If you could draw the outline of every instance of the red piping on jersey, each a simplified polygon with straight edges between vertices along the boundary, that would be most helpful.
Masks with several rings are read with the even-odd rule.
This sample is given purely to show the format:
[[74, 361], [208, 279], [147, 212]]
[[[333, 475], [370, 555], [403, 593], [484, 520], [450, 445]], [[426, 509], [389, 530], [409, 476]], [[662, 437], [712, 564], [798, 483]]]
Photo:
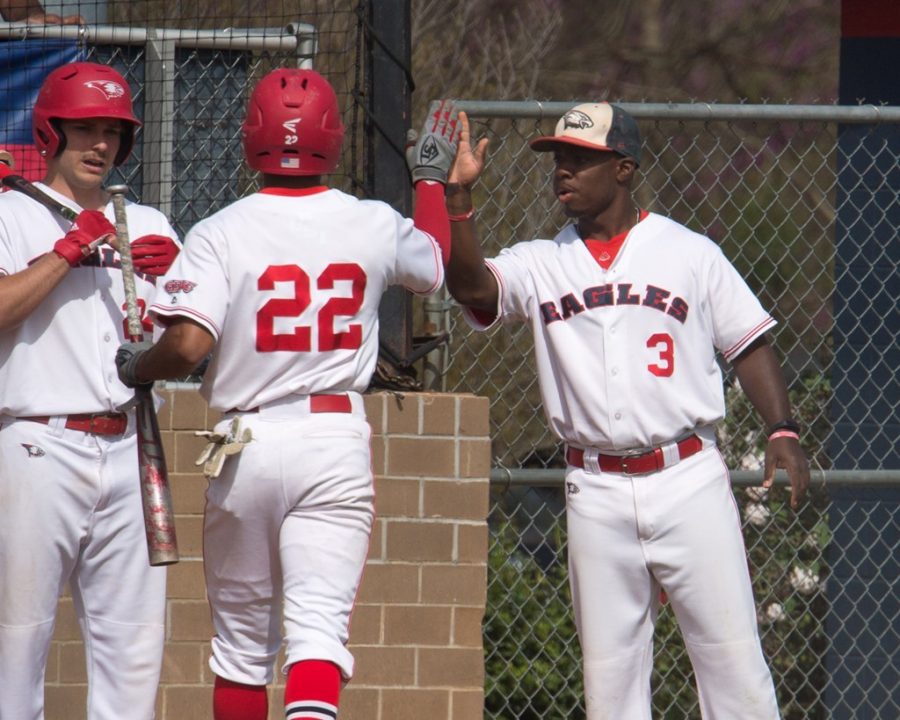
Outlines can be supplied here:
[[305, 188], [291, 188], [276, 186], [267, 187], [260, 190], [258, 193], [278, 196], [299, 197], [312, 195], [321, 193], [330, 189], [328, 186], [321, 185]]
[[220, 336], [220, 330], [214, 322], [207, 316], [193, 309], [181, 306], [165, 306], [154, 304], [146, 311], [164, 319], [171, 319], [177, 316], [181, 316], [189, 318], [196, 318], [196, 322], [204, 327], [212, 333], [217, 343]]
[[735, 343], [730, 347], [722, 352], [725, 359], [729, 361], [740, 353], [749, 342], [755, 339], [768, 329], [776, 324], [775, 319], [770, 316], [749, 331]]

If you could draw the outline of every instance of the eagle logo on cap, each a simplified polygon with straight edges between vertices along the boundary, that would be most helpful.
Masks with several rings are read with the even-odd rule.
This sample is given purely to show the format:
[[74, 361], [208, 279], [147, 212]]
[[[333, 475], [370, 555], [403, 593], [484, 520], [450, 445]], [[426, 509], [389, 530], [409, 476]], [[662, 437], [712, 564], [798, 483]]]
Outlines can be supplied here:
[[118, 82], [106, 80], [92, 80], [84, 83], [85, 87], [101, 92], [107, 100], [123, 97], [125, 94], [125, 90]]
[[566, 113], [563, 119], [564, 129], [574, 128], [581, 129], [585, 129], [593, 127], [594, 124], [592, 120], [587, 114], [577, 110], [573, 110]]

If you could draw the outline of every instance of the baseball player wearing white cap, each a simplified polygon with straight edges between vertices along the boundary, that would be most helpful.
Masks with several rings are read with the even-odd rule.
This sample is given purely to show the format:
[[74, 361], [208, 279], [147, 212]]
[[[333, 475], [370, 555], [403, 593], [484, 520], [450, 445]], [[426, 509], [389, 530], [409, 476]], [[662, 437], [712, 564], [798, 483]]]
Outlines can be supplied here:
[[[353, 673], [353, 659], [347, 647], [350, 617], [365, 561], [374, 514], [369, 428], [361, 394], [369, 384], [378, 356], [378, 304], [388, 285], [400, 283], [416, 294], [433, 294], [443, 282], [442, 254], [434, 235], [450, 240], [442, 189], [453, 154], [447, 152], [445, 168], [413, 168], [417, 197], [416, 224], [382, 202], [360, 199], [322, 185], [322, 176], [336, 171], [344, 132], [335, 93], [325, 78], [310, 70], [278, 69], [265, 76], [254, 89], [242, 131], [247, 164], [263, 174], [263, 190], [238, 201], [195, 226], [186, 237], [185, 249], [162, 282], [150, 310], [166, 329], [156, 345], [125, 344], [117, 354], [120, 376], [129, 384], [186, 374], [212, 350], [200, 391], [213, 409], [225, 413], [204, 456], [209, 480], [204, 530], [204, 567], [215, 632], [210, 665], [216, 676], [212, 705], [216, 720], [265, 720], [269, 714], [266, 687], [274, 678], [273, 666], [283, 642], [286, 648], [284, 710], [289, 720], [337, 718], [340, 687]], [[422, 193], [430, 194], [431, 233], [419, 229]]]
[[[129, 156], [137, 126], [127, 82], [112, 68], [91, 63], [68, 63], [50, 73], [43, 83], [33, 111], [34, 143], [47, 160], [47, 173], [39, 188], [79, 214], [74, 224], [60, 219], [29, 197], [13, 191], [0, 195], [0, 513], [0, 719], [37, 720], [43, 719], [44, 679], [59, 595], [68, 583], [84, 640], [88, 681], [88, 720], [148, 720], [153, 717], [164, 642], [165, 568], [149, 566], [143, 521], [133, 414], [120, 410], [134, 394], [118, 380], [112, 351], [125, 337], [124, 291], [118, 254], [109, 246], [94, 247], [114, 236], [113, 210], [102, 184], [109, 171]], [[127, 209], [140, 303], [150, 297], [156, 275], [165, 271], [178, 251], [174, 232], [161, 212], [129, 202]]]
[[464, 307], [467, 321], [479, 330], [500, 322], [527, 322], [532, 328], [543, 403], [551, 428], [565, 443], [569, 570], [577, 630], [583, 651], [587, 717], [649, 720], [653, 630], [662, 589], [670, 599], [696, 674], [702, 716], [707, 719], [769, 720], [780, 717], [772, 680], [762, 653], [739, 516], [725, 464], [715, 445], [714, 425], [724, 417], [724, 396], [716, 349], [732, 364], [741, 386], [769, 428], [763, 484], [771, 486], [777, 466], [787, 469], [792, 487], [791, 503], [795, 509], [805, 495], [810, 475], [791, 413], [783, 375], [764, 333], [775, 324], [714, 242], [663, 216], [637, 208], [630, 192], [642, 145], [635, 121], [619, 107], [604, 103], [573, 106], [558, 122], [554, 136], [535, 138], [532, 149], [554, 153], [553, 191], [572, 222], [553, 238], [518, 243], [485, 262], [476, 235], [471, 189], [485, 167], [487, 140], [472, 146], [465, 113], [459, 113], [462, 132], [446, 192], [452, 242], [446, 278], [449, 291]]

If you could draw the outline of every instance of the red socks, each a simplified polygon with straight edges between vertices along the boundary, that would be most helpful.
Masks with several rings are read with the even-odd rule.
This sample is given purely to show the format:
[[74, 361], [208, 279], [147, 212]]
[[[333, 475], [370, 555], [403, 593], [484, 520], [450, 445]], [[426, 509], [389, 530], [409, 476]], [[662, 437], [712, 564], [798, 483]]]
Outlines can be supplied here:
[[305, 660], [293, 664], [289, 670], [285, 692], [285, 720], [333, 720], [337, 719], [338, 702], [341, 685], [341, 674], [337, 666], [331, 662], [319, 660]]
[[268, 706], [266, 686], [255, 686], [236, 683], [217, 676], [215, 681], [213, 697], [213, 716], [215, 720], [267, 720], [268, 714]]

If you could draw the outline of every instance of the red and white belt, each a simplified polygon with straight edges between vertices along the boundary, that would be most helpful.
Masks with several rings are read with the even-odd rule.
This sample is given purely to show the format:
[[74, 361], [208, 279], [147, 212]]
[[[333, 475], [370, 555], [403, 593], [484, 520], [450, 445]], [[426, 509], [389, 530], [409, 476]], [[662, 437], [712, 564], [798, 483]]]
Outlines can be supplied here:
[[[596, 466], [601, 472], [620, 473], [630, 475], [637, 475], [651, 473], [673, 465], [699, 452], [703, 446], [702, 440], [695, 433], [677, 442], [661, 446], [640, 454], [611, 455], [596, 453]], [[583, 469], [592, 469], [594, 453], [569, 446], [566, 451], [566, 460], [569, 465]]]

